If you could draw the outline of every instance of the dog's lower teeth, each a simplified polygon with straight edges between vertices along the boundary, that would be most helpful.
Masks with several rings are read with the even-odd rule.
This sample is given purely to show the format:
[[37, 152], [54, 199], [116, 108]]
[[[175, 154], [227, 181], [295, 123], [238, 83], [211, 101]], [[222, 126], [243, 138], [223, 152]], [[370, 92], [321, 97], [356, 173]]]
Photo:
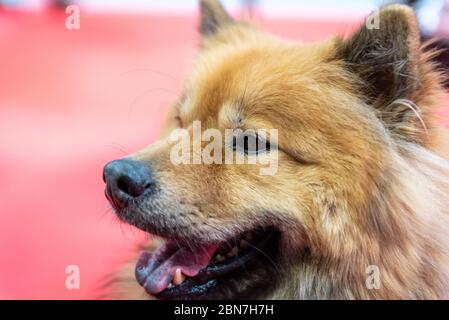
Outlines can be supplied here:
[[184, 282], [185, 278], [186, 278], [184, 274], [182, 272], [180, 268], [176, 269], [175, 275], [172, 281], [173, 285], [179, 285]]
[[233, 257], [237, 254], [238, 250], [237, 247], [233, 247], [230, 252], [227, 253], [227, 257]]
[[218, 254], [216, 255], [214, 260], [218, 263], [220, 263], [224, 261], [225, 261], [225, 257], [221, 256], [223, 255]]
[[231, 248], [231, 244], [228, 242], [222, 245], [222, 247], [218, 250], [213, 259], [214, 263], [220, 263], [224, 262], [227, 258], [232, 258], [238, 255], [239, 250], [242, 251], [247, 249], [251, 245], [250, 242], [255, 236], [253, 232], [248, 232], [250, 233], [245, 234], [245, 236], [234, 242], [235, 246]]

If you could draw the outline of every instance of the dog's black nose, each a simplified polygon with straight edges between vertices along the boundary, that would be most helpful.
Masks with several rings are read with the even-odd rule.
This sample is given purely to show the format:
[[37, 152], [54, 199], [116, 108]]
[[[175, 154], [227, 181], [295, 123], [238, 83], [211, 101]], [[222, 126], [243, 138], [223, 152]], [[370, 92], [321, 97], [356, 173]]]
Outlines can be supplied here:
[[121, 159], [119, 160], [115, 160], [105, 165], [103, 172], [103, 179], [106, 184], [106, 188], [105, 192], [108, 199], [112, 204], [121, 209], [127, 206], [130, 199], [135, 198], [143, 194], [148, 190], [153, 188], [154, 182], [150, 168], [141, 162], [128, 159]]

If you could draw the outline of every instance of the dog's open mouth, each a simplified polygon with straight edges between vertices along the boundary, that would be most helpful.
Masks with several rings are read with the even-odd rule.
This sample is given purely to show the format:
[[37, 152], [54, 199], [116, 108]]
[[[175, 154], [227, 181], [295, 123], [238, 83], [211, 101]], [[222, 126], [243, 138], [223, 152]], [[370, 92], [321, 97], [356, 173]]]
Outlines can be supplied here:
[[156, 252], [142, 252], [139, 257], [135, 271], [137, 281], [150, 294], [162, 299], [221, 298], [220, 290], [229, 285], [232, 281], [236, 282], [252, 276], [260, 277], [260, 271], [265, 274], [270, 267], [266, 266], [274, 263], [278, 248], [279, 232], [272, 228], [266, 229], [261, 228], [247, 232], [218, 244], [196, 244], [183, 240], [167, 240]]

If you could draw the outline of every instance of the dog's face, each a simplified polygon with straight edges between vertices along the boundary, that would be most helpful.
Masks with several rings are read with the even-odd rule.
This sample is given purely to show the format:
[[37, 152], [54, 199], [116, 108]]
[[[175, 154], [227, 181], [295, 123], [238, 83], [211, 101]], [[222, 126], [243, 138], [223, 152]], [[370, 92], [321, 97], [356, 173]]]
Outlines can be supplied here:
[[[414, 125], [407, 110], [396, 111], [390, 102], [409, 94], [410, 79], [384, 77], [389, 71], [396, 73], [396, 60], [409, 59], [401, 67], [404, 74], [415, 72], [414, 58], [416, 37], [413, 14], [403, 7], [393, 7], [380, 12], [380, 30], [369, 30], [364, 26], [350, 40], [334, 39], [318, 45], [303, 45], [284, 41], [267, 35], [249, 26], [233, 22], [220, 5], [213, 1], [203, 1], [202, 42], [192, 73], [173, 109], [167, 128], [168, 133], [158, 142], [125, 159], [112, 162], [105, 167], [106, 194], [121, 219], [151, 233], [166, 238], [166, 243], [154, 253], [142, 253], [136, 267], [136, 279], [151, 294], [161, 298], [240, 298], [293, 297], [298, 284], [295, 277], [309, 261], [329, 261], [343, 257], [363, 242], [376, 244], [376, 233], [370, 231], [369, 221], [373, 219], [362, 212], [383, 169], [383, 162], [394, 138], [419, 139], [411, 132]], [[183, 164], [173, 163], [173, 151], [180, 143], [169, 133], [180, 127], [188, 134], [187, 144], [194, 145], [194, 121], [199, 121], [202, 131], [216, 129], [223, 134], [221, 159], [228, 153], [242, 155], [246, 160], [257, 157], [258, 161], [244, 164], [223, 163], [203, 164]], [[253, 129], [252, 141], [226, 138], [226, 129]], [[376, 51], [384, 49], [387, 44], [398, 56], [390, 57]], [[276, 130], [277, 134], [263, 137], [257, 134], [259, 129]], [[379, 112], [388, 104], [390, 119], [379, 118]], [[269, 174], [261, 174], [261, 170], [275, 162], [277, 167]], [[199, 155], [194, 147], [187, 150], [190, 162]], [[399, 120], [390, 115], [394, 112], [401, 113]], [[199, 141], [202, 151], [209, 142]]]

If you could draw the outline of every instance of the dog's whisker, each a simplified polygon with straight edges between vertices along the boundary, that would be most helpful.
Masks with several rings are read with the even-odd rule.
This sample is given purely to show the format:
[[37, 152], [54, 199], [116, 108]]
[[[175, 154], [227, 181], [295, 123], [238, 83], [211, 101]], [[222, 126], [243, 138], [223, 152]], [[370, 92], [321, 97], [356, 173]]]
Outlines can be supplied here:
[[171, 75], [165, 72], [157, 70], [150, 68], [136, 68], [127, 71], [121, 74], [121, 76], [125, 76], [129, 74], [141, 72], [151, 72], [151, 73], [163, 76], [171, 80], [171, 84], [175, 85], [177, 88], [178, 90], [182, 85], [182, 81]]
[[272, 259], [269, 255], [262, 250], [256, 246], [252, 245], [253, 244], [249, 243], [249, 246], [253, 248], [262, 254], [273, 266], [280, 275], [281, 273], [281, 271], [278, 266]]
[[130, 153], [130, 151], [126, 149], [126, 148], [122, 146], [117, 143], [110, 143], [105, 145], [108, 147], [110, 147], [121, 152], [124, 155], [126, 155]]
[[149, 94], [157, 92], [163, 92], [171, 94], [174, 98], [177, 94], [178, 93], [170, 89], [162, 88], [152, 88], [154, 89], [150, 89], [144, 90], [137, 95], [131, 102], [129, 105], [129, 114], [132, 114], [132, 112], [140, 99], [146, 95]]

